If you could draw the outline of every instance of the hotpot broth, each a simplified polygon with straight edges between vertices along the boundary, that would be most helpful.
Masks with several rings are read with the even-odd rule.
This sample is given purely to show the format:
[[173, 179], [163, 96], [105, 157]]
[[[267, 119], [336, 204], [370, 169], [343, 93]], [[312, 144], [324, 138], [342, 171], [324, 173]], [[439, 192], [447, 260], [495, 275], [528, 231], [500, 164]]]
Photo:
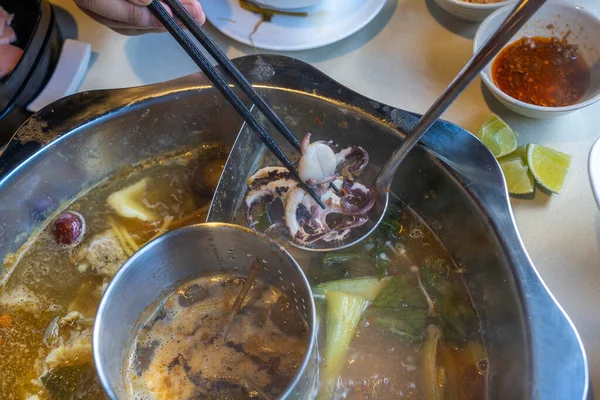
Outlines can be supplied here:
[[[1, 369], [7, 371], [0, 380], [0, 390], [11, 399], [21, 399], [27, 394], [41, 393], [40, 398], [50, 398], [34, 380], [39, 377], [40, 360], [44, 360], [50, 349], [43, 341], [47, 328], [56, 317], [63, 317], [78, 293], [93, 293], [92, 287], [101, 288], [107, 281], [90, 269], [79, 272], [66, 252], [51, 241], [50, 230], [46, 226], [24, 249], [21, 260], [13, 267], [11, 276], [1, 290], [2, 296], [20, 283], [32, 288], [33, 294], [40, 297], [47, 296], [46, 303], [58, 307], [40, 308], [42, 312], [32, 313], [3, 305], [0, 313], [10, 315], [10, 329], [2, 330], [1, 337], [5, 344], [0, 347]], [[365, 316], [361, 322], [348, 354], [351, 361], [343, 373], [339, 393], [345, 392], [349, 398], [397, 398], [400, 390], [405, 398], [424, 398], [423, 383], [421, 378], [423, 343], [404, 340], [389, 332], [376, 330]], [[150, 179], [148, 194], [159, 193], [167, 195], [176, 190], [171, 179], [154, 179], [153, 175], [171, 174], [178, 171], [189, 179], [185, 164], [149, 162], [130, 174], [120, 175], [97, 187], [74, 202], [68, 209], [79, 206], [80, 211], [89, 220], [86, 241], [103, 229], [94, 227], [94, 218], [104, 229], [109, 211], [105, 202], [109, 194], [146, 176]], [[441, 344], [438, 351], [438, 360], [450, 358], [458, 363], [462, 378], [455, 382], [474, 398], [484, 398], [485, 374], [485, 355], [478, 332], [473, 339], [459, 349]], [[412, 263], [416, 265], [428, 256], [438, 257], [450, 262], [449, 256], [437, 239], [410, 209], [400, 204], [399, 214], [405, 216], [406, 235], [414, 228], [423, 232], [419, 238], [406, 238], [406, 254], [411, 261], [392, 268], [391, 273], [408, 274]], [[303, 256], [300, 262], [307, 272], [312, 284], [336, 278], [376, 274], [373, 264], [363, 263], [350, 271], [345, 267], [323, 268], [323, 255], [314, 255], [308, 260]], [[351, 114], [328, 120], [325, 113], [316, 115], [312, 112], [299, 112], [282, 106], [282, 113], [298, 116], [285, 121], [293, 126], [303, 121], [309, 121], [310, 129], [322, 138], [328, 129], [350, 129], [359, 117]], [[103, 398], [95, 381], [91, 364], [84, 358], [79, 358], [85, 362], [72, 365], [69, 374], [81, 376], [80, 380], [56, 379], [57, 389], [86, 388], [78, 394], [79, 398]], [[188, 198], [182, 204], [173, 201], [171, 213], [177, 208], [182, 216], [200, 205], [198, 198]], [[124, 220], [120, 220], [141, 243], [154, 234]], [[470, 301], [459, 273], [452, 273], [451, 283], [463, 300]], [[88, 310], [94, 310], [98, 299], [91, 295], [86, 296]], [[36, 249], [40, 259], [49, 259], [51, 253], [57, 258], [43, 263], [34, 261]], [[325, 306], [321, 303], [320, 320], [325, 321]], [[191, 194], [187, 183], [178, 188]], [[325, 329], [321, 329], [320, 346], [323, 346]], [[338, 107], [328, 104], [339, 115]], [[414, 285], [414, 274], [408, 275]], [[39, 275], [38, 269], [45, 271], [45, 275]], [[42, 256], [42, 249], [49, 252]], [[62, 276], [69, 279], [53, 279]]]
[[[103, 290], [132, 249], [131, 242], [122, 247], [110, 222], [129, 233], [135, 245], [140, 246], [157, 234], [182, 226], [204, 221], [210, 198], [205, 196], [216, 183], [214, 175], [203, 173], [210, 165], [217, 175], [225, 153], [222, 147], [206, 145], [199, 151], [147, 162], [126, 173], [111, 178], [74, 201], [65, 209], [79, 212], [86, 220], [87, 230], [83, 242], [74, 248], [66, 248], [55, 243], [52, 231], [52, 218], [17, 254], [6, 256], [5, 273], [10, 275], [0, 290], [0, 371], [0, 392], [8, 399], [55, 399], [72, 398], [103, 399], [91, 362], [91, 329], [96, 308]], [[397, 203], [393, 214], [369, 242], [342, 253], [304, 255], [302, 265], [313, 285], [337, 279], [383, 275], [406, 277], [406, 283], [412, 292], [420, 290], [414, 269], [428, 263], [443, 263], [448, 274], [440, 277], [450, 284], [456, 302], [472, 310], [471, 302], [458, 270], [439, 241], [409, 208]], [[402, 324], [385, 326], [377, 323], [379, 317], [394, 318], [396, 311], [373, 316], [368, 310], [362, 317], [350, 346], [347, 363], [335, 390], [335, 398], [426, 398], [428, 382], [424, 375], [426, 332], [424, 326], [403, 328]], [[484, 396], [487, 361], [478, 329], [478, 320], [472, 325], [466, 337], [440, 342], [436, 354], [439, 378], [454, 398], [480, 398]], [[118, 216], [107, 205], [108, 195], [143, 179], [147, 182], [146, 192], [140, 202], [160, 216], [157, 221], [149, 224]], [[326, 305], [320, 302], [319, 318], [322, 322], [319, 345], [323, 349], [327, 322]], [[88, 257], [83, 252], [90, 252], [97, 242], [108, 239], [109, 246], [101, 250], [107, 253]], [[424, 310], [418, 310], [417, 320], [439, 325], [443, 312], [429, 319]], [[390, 251], [374, 246], [390, 246]], [[384, 258], [387, 266], [380, 266]]]
[[[4, 282], [0, 291], [0, 313], [4, 322], [0, 330], [0, 369], [3, 373], [0, 379], [0, 393], [8, 399], [21, 399], [37, 393], [43, 398], [63, 398], [71, 388], [82, 398], [104, 398], [95, 380], [91, 358], [91, 331], [93, 320], [102, 292], [116, 271], [125, 261], [132, 250], [121, 245], [111, 226], [111, 222], [130, 233], [138, 247], [157, 234], [164, 232], [165, 221], [172, 218], [169, 229], [205, 221], [210, 198], [191, 193], [193, 177], [199, 163], [207, 167], [223, 157], [223, 147], [207, 145], [201, 151], [201, 156], [196, 152], [188, 152], [175, 157], [147, 162], [122, 175], [110, 178], [70, 204], [66, 209], [80, 213], [86, 219], [86, 232], [82, 243], [75, 247], [59, 246], [54, 239], [52, 219], [18, 252], [5, 257]], [[146, 178], [148, 185], [143, 202], [160, 217], [154, 224], [118, 217], [106, 204], [107, 197], [116, 191], [139, 181]], [[45, 385], [52, 387], [56, 395], [52, 397], [40, 387]], [[204, 182], [214, 182], [215, 178], [204, 172]]]
[[[23, 399], [36, 394], [42, 399], [74, 398], [104, 398], [93, 373], [90, 336], [93, 319], [102, 291], [116, 271], [113, 264], [123, 264], [129, 250], [113, 247], [105, 247], [107, 262], [90, 262], [81, 252], [91, 250], [98, 241], [110, 238], [108, 246], [120, 246], [109, 222], [110, 218], [129, 233], [136, 244], [141, 245], [165, 228], [169, 230], [181, 226], [205, 221], [209, 198], [198, 195], [192, 188], [198, 169], [221, 163], [222, 147], [206, 146], [198, 160], [193, 152], [144, 164], [127, 174], [114, 177], [85, 194], [66, 208], [80, 213], [86, 219], [87, 229], [83, 242], [73, 249], [55, 244], [51, 222], [29, 242], [18, 256], [8, 256], [6, 269], [13, 272], [2, 288], [0, 298], [1, 329], [0, 368], [3, 372], [0, 382], [0, 389], [7, 399]], [[411, 338], [396, 327], [378, 328], [377, 319], [367, 312], [362, 319], [348, 353], [348, 364], [341, 377], [341, 383], [336, 392], [336, 398], [345, 395], [349, 398], [424, 398], [423, 365], [423, 347], [425, 332], [421, 329], [422, 338]], [[386, 238], [382, 244], [394, 247], [392, 253], [381, 250], [378, 256], [373, 249], [374, 241], [364, 244], [347, 252], [313, 255], [304, 265], [312, 284], [353, 277], [375, 276], [384, 274], [407, 277], [413, 290], [418, 284], [411, 266], [434, 262], [445, 262], [452, 269], [447, 278], [462, 303], [470, 307], [470, 301], [459, 273], [439, 241], [409, 209], [399, 204], [387, 224], [396, 222], [393, 229], [398, 236]], [[471, 339], [439, 344], [438, 363], [443, 366], [453, 381], [452, 385], [462, 398], [479, 398], [483, 395], [486, 360], [478, 332], [470, 332]], [[149, 184], [142, 203], [161, 216], [156, 223], [150, 224], [120, 217], [106, 205], [108, 195], [145, 178]], [[203, 173], [205, 183], [214, 185], [217, 181], [209, 174]], [[319, 318], [326, 324], [325, 306], [321, 305]], [[384, 268], [373, 260], [390, 257]], [[321, 331], [320, 346], [325, 344], [324, 327]], [[170, 225], [163, 225], [166, 218], [174, 218]], [[363, 257], [366, 252], [372, 252], [375, 258]]]

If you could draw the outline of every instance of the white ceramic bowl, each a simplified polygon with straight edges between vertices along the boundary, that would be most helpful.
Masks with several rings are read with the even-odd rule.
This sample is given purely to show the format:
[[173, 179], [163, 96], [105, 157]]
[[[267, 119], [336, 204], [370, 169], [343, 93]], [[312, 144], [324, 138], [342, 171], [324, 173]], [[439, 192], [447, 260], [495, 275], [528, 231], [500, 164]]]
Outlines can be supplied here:
[[590, 180], [593, 192], [599, 207], [600, 207], [600, 137], [592, 147], [589, 157], [588, 166]]
[[273, 9], [282, 10], [290, 10], [311, 7], [316, 5], [323, 0], [253, 0], [253, 2], [261, 6]]
[[493, 12], [507, 5], [514, 5], [519, 0], [506, 0], [493, 3], [482, 4], [476, 3], [471, 3], [461, 0], [434, 0], [437, 5], [454, 16], [462, 20], [473, 22], [477, 22], [482, 21]]
[[[525, 36], [555, 36], [562, 37], [570, 30], [568, 41], [579, 46], [582, 57], [590, 68], [590, 85], [587, 91], [579, 102], [571, 106], [557, 107], [546, 107], [533, 105], [514, 99], [500, 90], [493, 81], [491, 74], [492, 61], [480, 74], [484, 83], [501, 103], [511, 110], [521, 115], [533, 118], [547, 118], [559, 116], [588, 106], [600, 99], [600, 19], [583, 8], [571, 3], [567, 3], [559, 1], [551, 1], [543, 5], [540, 9], [515, 36], [511, 39], [511, 43]], [[491, 14], [481, 25], [476, 33], [474, 41], [474, 52], [478, 50], [498, 28], [506, 18], [513, 7], [505, 7]]]

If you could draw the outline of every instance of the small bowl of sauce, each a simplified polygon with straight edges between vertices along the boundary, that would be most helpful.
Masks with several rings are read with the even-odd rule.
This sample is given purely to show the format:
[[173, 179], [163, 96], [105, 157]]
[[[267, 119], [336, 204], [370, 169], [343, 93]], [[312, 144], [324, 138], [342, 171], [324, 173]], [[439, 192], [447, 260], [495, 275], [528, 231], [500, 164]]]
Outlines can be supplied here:
[[[580, 8], [559, 2], [549, 2], [539, 10], [512, 40], [481, 73], [484, 83], [501, 103], [513, 111], [522, 115], [535, 118], [544, 118], [558, 116], [580, 109], [600, 100], [600, 71], [597, 67], [600, 62], [600, 42], [593, 39], [600, 37], [600, 19]], [[479, 49], [505, 19], [510, 11], [510, 7], [498, 10], [484, 21], [476, 34], [474, 46], [475, 50]]]
[[492, 77], [497, 87], [511, 97], [530, 104], [547, 107], [561, 107], [573, 105], [580, 101], [588, 90], [590, 81], [590, 73], [589, 68], [582, 56], [577, 45], [571, 44], [564, 38], [560, 39], [555, 37], [528, 36], [521, 38], [507, 46], [495, 59], [492, 66]]

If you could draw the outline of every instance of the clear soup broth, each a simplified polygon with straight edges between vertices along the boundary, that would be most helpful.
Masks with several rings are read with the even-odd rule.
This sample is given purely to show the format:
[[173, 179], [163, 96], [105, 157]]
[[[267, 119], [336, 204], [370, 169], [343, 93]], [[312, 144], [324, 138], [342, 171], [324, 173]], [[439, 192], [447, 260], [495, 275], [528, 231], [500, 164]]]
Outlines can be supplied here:
[[[124, 174], [109, 179], [86, 192], [54, 216], [16, 253], [6, 257], [0, 292], [0, 391], [6, 400], [105, 399], [94, 372], [91, 353], [91, 332], [96, 309], [103, 291], [120, 266], [141, 246], [164, 232], [184, 226], [205, 221], [211, 194], [216, 186], [227, 152], [223, 147], [207, 145], [195, 152], [171, 156], [145, 163]], [[399, 201], [391, 209], [381, 227], [364, 242], [347, 250], [330, 253], [294, 253], [313, 286], [318, 308], [320, 369], [319, 399], [480, 399], [485, 397], [487, 361], [481, 338], [479, 321], [461, 274], [437, 238], [413, 212]], [[65, 211], [76, 213], [86, 221], [83, 236], [75, 239], [75, 231], [57, 231], [57, 217]], [[68, 245], [57, 243], [57, 234], [63, 241], [72, 233], [74, 240]], [[211, 398], [197, 393], [181, 399]], [[149, 338], [139, 338], [140, 349]], [[264, 219], [259, 229], [267, 229]]]

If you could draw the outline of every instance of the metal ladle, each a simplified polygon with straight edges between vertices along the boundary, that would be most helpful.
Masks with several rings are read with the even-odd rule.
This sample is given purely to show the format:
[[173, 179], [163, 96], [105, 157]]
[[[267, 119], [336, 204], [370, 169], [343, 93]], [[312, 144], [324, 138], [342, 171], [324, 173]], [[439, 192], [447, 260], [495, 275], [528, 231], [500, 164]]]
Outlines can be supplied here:
[[[544, 4], [547, 0], [521, 0], [497, 31], [490, 38], [473, 56], [441, 95], [419, 120], [412, 130], [407, 135], [402, 144], [394, 153], [378, 174], [368, 168], [361, 174], [359, 182], [368, 187], [375, 187], [376, 193], [375, 205], [368, 213], [369, 219], [368, 223], [353, 230], [348, 237], [341, 241], [331, 242], [318, 242], [308, 245], [303, 245], [296, 242], [285, 233], [286, 228], [277, 230], [291, 244], [304, 250], [320, 252], [338, 250], [351, 246], [363, 240], [378, 227], [384, 216], [388, 207], [390, 186], [398, 168], [407, 155], [420, 139], [479, 73], [501, 50], [538, 9]], [[268, 207], [269, 216], [275, 227], [282, 227], [281, 220], [282, 210], [275, 210], [276, 205]], [[219, 187], [215, 196], [219, 199]], [[218, 220], [211, 218], [209, 213], [209, 221]]]
[[358, 239], [355, 235], [350, 244], [341, 243], [330, 250], [340, 249], [361, 241], [377, 227], [385, 215], [388, 206], [390, 186], [397, 170], [412, 148], [417, 144], [420, 139], [489, 62], [496, 56], [509, 41], [547, 0], [521, 0], [509, 15], [500, 27], [472, 57], [441, 95], [423, 115], [406, 137], [399, 148], [394, 153], [381, 170], [375, 182], [376, 196], [376, 201], [370, 216], [372, 220], [378, 221], [367, 232]]

